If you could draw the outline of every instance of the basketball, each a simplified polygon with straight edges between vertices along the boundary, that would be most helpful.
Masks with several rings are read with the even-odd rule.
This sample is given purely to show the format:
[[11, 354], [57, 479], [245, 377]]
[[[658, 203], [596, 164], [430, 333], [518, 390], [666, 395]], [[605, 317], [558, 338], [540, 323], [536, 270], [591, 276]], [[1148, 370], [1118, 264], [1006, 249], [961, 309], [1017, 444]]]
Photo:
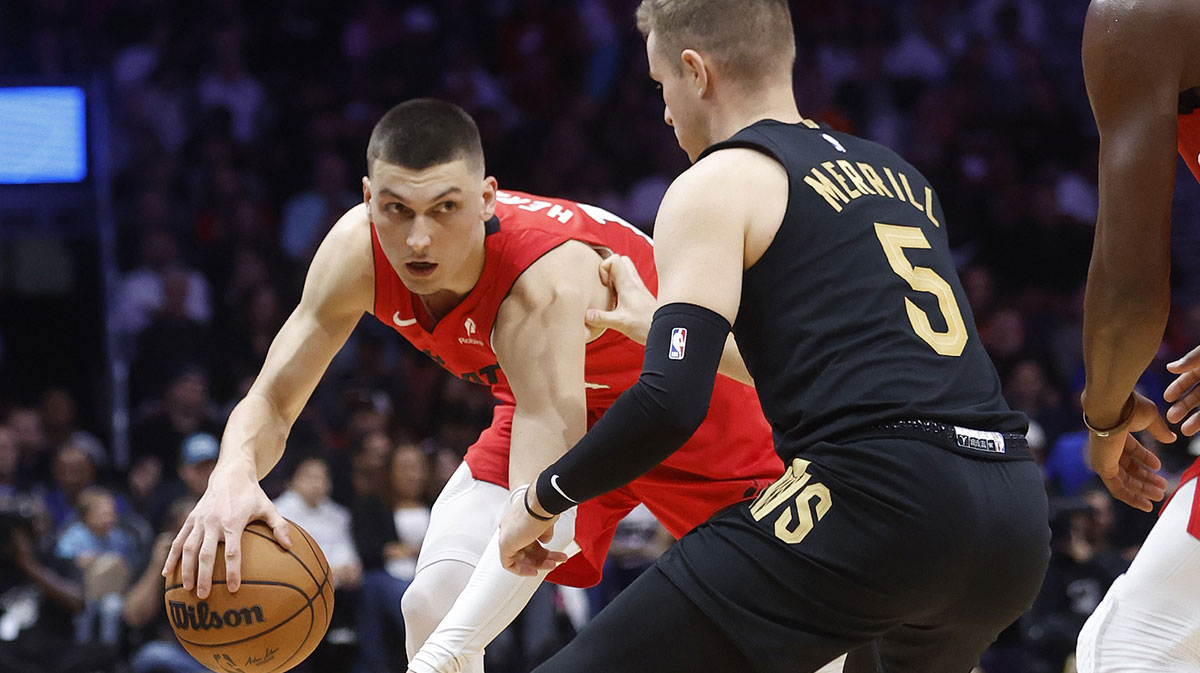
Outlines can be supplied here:
[[183, 589], [178, 566], [166, 583], [165, 604], [169, 621], [182, 646], [201, 663], [217, 673], [278, 673], [294, 667], [312, 652], [322, 639], [329, 625], [333, 607], [333, 588], [328, 564], [320, 548], [303, 529], [289, 521], [293, 546], [287, 551], [276, 543], [270, 528], [262, 522], [251, 522], [242, 534], [242, 581], [237, 593], [231, 594], [225, 589], [224, 544], [218, 546], [209, 598], [199, 601], [194, 592]]

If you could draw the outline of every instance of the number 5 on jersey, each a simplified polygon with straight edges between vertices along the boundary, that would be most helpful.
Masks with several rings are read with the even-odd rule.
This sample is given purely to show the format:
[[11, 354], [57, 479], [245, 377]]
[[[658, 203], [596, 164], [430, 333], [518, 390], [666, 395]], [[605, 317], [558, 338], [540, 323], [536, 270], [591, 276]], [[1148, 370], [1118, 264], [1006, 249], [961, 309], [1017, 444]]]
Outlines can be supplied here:
[[908, 298], [904, 299], [908, 316], [916, 334], [925, 341], [940, 355], [954, 357], [961, 356], [967, 341], [968, 334], [965, 323], [950, 285], [932, 269], [925, 267], [914, 267], [905, 255], [904, 249], [930, 249], [931, 245], [919, 227], [875, 223], [876, 233], [893, 271], [907, 282], [913, 290], [932, 294], [936, 297], [947, 326], [946, 332], [938, 332], [932, 326], [927, 314]]
[[812, 475], [808, 473], [809, 461], [796, 457], [783, 476], [763, 491], [751, 506], [750, 513], [756, 521], [762, 521], [768, 514], [779, 510], [774, 526], [774, 532], [777, 538], [788, 544], [799, 544], [815, 526], [814, 517], [816, 521], [821, 520], [832, 506], [832, 497], [828, 488], [824, 485], [816, 482], [810, 483]]

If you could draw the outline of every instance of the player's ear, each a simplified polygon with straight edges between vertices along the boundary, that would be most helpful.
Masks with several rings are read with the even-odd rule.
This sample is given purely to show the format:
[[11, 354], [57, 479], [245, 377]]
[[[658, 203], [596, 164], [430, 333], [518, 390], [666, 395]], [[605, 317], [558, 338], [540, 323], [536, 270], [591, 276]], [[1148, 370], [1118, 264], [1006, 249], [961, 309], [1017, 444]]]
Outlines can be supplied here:
[[361, 180], [362, 186], [364, 204], [369, 208], [371, 197], [371, 193], [370, 180], [368, 176], [363, 176]]
[[491, 219], [494, 215], [496, 207], [496, 196], [498, 188], [498, 183], [495, 177], [491, 176], [486, 176], [482, 182], [484, 203], [481, 215], [484, 222]]
[[708, 69], [709, 65], [702, 54], [692, 49], [685, 49], [680, 56], [682, 62], [684, 75], [698, 92], [698, 97], [703, 97], [708, 93], [710, 74]]

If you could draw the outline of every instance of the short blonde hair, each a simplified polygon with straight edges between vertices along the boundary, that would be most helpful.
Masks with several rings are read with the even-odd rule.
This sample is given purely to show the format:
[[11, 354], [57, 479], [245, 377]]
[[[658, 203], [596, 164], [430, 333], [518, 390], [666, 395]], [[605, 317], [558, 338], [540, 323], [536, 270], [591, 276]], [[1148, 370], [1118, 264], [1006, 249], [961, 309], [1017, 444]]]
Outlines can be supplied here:
[[695, 49], [712, 57], [727, 74], [744, 83], [756, 83], [784, 71], [790, 73], [796, 57], [796, 46], [788, 0], [643, 0], [636, 12], [637, 25], [644, 38], [654, 33], [660, 50], [671, 57], [675, 67], [679, 67], [678, 55], [685, 49]]

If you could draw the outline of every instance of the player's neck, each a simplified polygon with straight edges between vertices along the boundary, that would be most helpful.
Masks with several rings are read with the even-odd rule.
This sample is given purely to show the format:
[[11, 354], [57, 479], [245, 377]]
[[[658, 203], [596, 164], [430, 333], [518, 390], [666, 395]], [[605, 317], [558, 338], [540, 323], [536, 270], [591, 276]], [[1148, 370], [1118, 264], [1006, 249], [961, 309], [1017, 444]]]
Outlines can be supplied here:
[[770, 119], [791, 124], [804, 122], [804, 118], [800, 113], [796, 104], [793, 92], [790, 85], [768, 87], [760, 93], [748, 96], [739, 91], [731, 93], [716, 103], [711, 125], [711, 135], [713, 143], [727, 139], [743, 129], [759, 121]]

